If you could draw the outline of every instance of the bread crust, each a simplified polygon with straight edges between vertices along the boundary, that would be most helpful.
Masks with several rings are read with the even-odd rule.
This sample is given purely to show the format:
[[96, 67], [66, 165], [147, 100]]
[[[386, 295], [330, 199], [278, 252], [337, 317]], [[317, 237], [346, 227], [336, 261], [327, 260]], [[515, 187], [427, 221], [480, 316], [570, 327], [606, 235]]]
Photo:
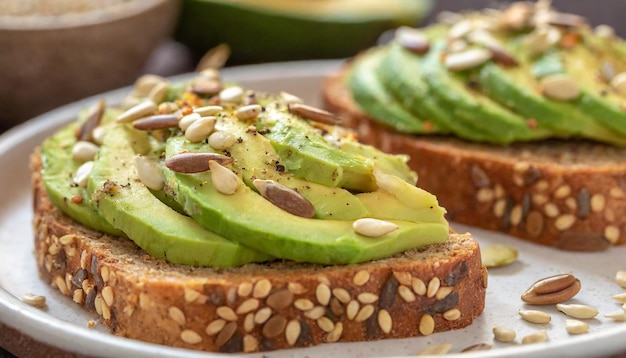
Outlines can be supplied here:
[[501, 146], [469, 142], [445, 136], [418, 136], [402, 134], [378, 123], [360, 110], [354, 101], [344, 81], [347, 66], [341, 71], [326, 78], [323, 85], [323, 100], [327, 109], [344, 115], [346, 126], [357, 129], [360, 141], [377, 146], [386, 152], [408, 154], [411, 158], [409, 165], [419, 173], [419, 186], [436, 195], [441, 205], [447, 209], [449, 220], [509, 234], [525, 240], [566, 250], [579, 251], [599, 251], [614, 245], [626, 245], [626, 199], [626, 149], [580, 140], [550, 140]]
[[[387, 259], [347, 266], [327, 266], [280, 261], [268, 264], [251, 264], [238, 268], [218, 270], [171, 264], [152, 258], [126, 238], [114, 237], [91, 230], [75, 222], [51, 204], [40, 177], [41, 157], [36, 152], [30, 161], [33, 173], [35, 252], [41, 277], [82, 307], [98, 314], [101, 320], [116, 335], [169, 346], [220, 352], [250, 352], [309, 346], [336, 341], [346, 342], [411, 337], [465, 327], [483, 312], [487, 282], [486, 268], [482, 267], [478, 243], [468, 234], [451, 234], [448, 242], [418, 250], [411, 250]], [[431, 329], [427, 323], [432, 319], [434, 325]]]

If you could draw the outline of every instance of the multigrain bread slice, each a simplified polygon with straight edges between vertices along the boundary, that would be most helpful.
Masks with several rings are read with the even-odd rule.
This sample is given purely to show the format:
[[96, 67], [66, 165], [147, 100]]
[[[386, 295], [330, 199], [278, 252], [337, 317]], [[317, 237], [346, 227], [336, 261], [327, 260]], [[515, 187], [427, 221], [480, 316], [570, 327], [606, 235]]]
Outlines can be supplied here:
[[126, 238], [114, 237], [91, 230], [75, 222], [51, 204], [40, 177], [41, 157], [36, 152], [30, 161], [33, 174], [35, 249], [40, 276], [86, 310], [95, 311], [115, 335], [171, 346], [210, 351], [233, 352], [254, 352], [315, 345], [327, 342], [347, 342], [418, 336], [465, 327], [483, 311], [487, 282], [486, 271], [481, 262], [478, 243], [468, 234], [451, 234], [448, 242], [408, 251], [387, 259], [346, 266], [327, 266], [280, 261], [267, 264], [250, 264], [238, 268], [218, 270], [171, 264], [151, 257]]
[[359, 109], [345, 83], [344, 77], [349, 67], [349, 62], [344, 69], [326, 78], [323, 85], [322, 96], [327, 109], [343, 115], [347, 126], [357, 129], [360, 141], [374, 145], [387, 152], [408, 154], [411, 158], [409, 164], [419, 175], [419, 186], [436, 195], [441, 205], [447, 209], [450, 220], [491, 230], [501, 231], [529, 241], [562, 249], [578, 251], [599, 251], [614, 245], [626, 244], [626, 171], [626, 149], [582, 140], [547, 140], [539, 142], [513, 144], [506, 147], [486, 144], [473, 143], [445, 136], [418, 136], [402, 134], [376, 122]]

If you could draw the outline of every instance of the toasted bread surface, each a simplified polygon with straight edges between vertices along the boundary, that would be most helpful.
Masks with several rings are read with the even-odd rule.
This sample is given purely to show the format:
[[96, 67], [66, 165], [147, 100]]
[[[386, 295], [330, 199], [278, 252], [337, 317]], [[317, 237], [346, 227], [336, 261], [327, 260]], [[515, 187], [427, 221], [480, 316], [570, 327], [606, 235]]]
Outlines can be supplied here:
[[343, 70], [326, 78], [322, 90], [323, 100], [327, 108], [344, 116], [346, 125], [357, 129], [361, 141], [391, 153], [404, 153], [411, 157], [409, 164], [419, 175], [419, 186], [437, 196], [440, 204], [448, 210], [448, 220], [502, 232], [537, 243], [572, 251], [599, 251], [614, 245], [626, 245], [626, 216], [622, 215], [626, 208], [626, 149], [584, 140], [548, 140], [504, 146], [475, 143], [444, 136], [418, 136], [401, 134], [369, 117], [358, 108], [345, 84], [347, 66]]
[[32, 156], [31, 167], [33, 172], [35, 252], [41, 277], [82, 308], [95, 312], [115, 335], [171, 346], [210, 351], [233, 352], [250, 352], [309, 346], [330, 342], [348, 342], [419, 336], [465, 327], [483, 312], [487, 282], [486, 271], [481, 262], [478, 243], [468, 234], [452, 234], [446, 243], [410, 250], [387, 259], [346, 266], [328, 266], [280, 261], [264, 264], [250, 264], [240, 267], [220, 270], [171, 264], [151, 257], [126, 238], [107, 235], [86, 228], [65, 215], [49, 201], [40, 176], [41, 158], [37, 152]]

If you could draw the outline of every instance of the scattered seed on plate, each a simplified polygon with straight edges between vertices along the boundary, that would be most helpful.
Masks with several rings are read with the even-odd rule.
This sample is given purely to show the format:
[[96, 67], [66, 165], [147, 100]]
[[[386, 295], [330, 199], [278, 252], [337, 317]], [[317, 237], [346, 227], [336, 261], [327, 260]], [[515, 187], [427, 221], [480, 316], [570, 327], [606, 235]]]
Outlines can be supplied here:
[[27, 304], [34, 307], [41, 308], [45, 306], [46, 302], [46, 297], [41, 295], [36, 295], [32, 293], [25, 293], [22, 298], [22, 301]]
[[626, 292], [623, 293], [614, 295], [611, 297], [616, 301], [622, 303], [626, 303]]
[[499, 326], [497, 326], [492, 329], [494, 335], [494, 339], [500, 342], [502, 342], [506, 343], [514, 341], [516, 337], [516, 334], [514, 330], [509, 329]]
[[626, 309], [622, 308], [623, 309], [616, 310], [616, 311], [605, 314], [604, 317], [611, 319], [615, 321], [621, 321], [619, 322], [626, 321]]
[[541, 330], [532, 333], [523, 337], [521, 343], [524, 344], [530, 344], [543, 342], [547, 341], [549, 337], [548, 336], [547, 332], [545, 330]]
[[560, 303], [556, 305], [557, 309], [562, 312], [571, 317], [582, 319], [589, 319], [594, 317], [598, 315], [599, 311], [595, 308], [587, 305], [581, 304], [562, 304]]
[[551, 320], [551, 316], [547, 313], [542, 311], [534, 310], [519, 310], [518, 312], [521, 317], [525, 320], [532, 323], [542, 324], [549, 323]]
[[451, 349], [453, 344], [447, 343], [437, 345], [429, 346], [421, 350], [418, 354], [418, 356], [427, 355], [444, 355], [448, 353]]
[[565, 324], [566, 329], [569, 334], [580, 334], [587, 333], [589, 330], [589, 324], [585, 322], [579, 320], [573, 319], [566, 319]]

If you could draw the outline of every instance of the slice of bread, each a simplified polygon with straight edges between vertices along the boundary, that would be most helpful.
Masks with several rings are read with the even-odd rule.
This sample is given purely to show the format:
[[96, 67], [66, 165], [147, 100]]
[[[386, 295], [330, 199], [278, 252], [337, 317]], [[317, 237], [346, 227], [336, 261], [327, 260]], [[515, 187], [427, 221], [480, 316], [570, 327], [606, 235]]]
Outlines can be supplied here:
[[483, 311], [487, 282], [486, 269], [482, 266], [478, 243], [468, 234], [452, 234], [446, 243], [411, 250], [387, 259], [347, 266], [325, 266], [284, 261], [219, 270], [171, 264], [152, 258], [126, 238], [109, 236], [89, 229], [72, 220], [51, 204], [40, 178], [41, 158], [37, 152], [32, 157], [34, 205], [35, 252], [41, 277], [81, 307], [97, 313], [115, 335], [171, 346], [210, 351], [233, 352], [250, 352], [309, 346], [329, 342], [344, 342], [420, 336], [467, 326]]
[[626, 149], [582, 140], [552, 140], [516, 144], [504, 147], [470, 142], [442, 136], [416, 136], [401, 134], [376, 122], [359, 109], [345, 84], [347, 68], [326, 78], [323, 87], [323, 99], [327, 109], [344, 115], [346, 125], [357, 129], [360, 141], [377, 146], [387, 152], [408, 154], [411, 158], [409, 165], [418, 172], [420, 187], [436, 195], [441, 205], [448, 210], [448, 220], [503, 232], [526, 240], [567, 250], [582, 251], [599, 251], [614, 245], [626, 245], [626, 216], [622, 215], [626, 208]]

